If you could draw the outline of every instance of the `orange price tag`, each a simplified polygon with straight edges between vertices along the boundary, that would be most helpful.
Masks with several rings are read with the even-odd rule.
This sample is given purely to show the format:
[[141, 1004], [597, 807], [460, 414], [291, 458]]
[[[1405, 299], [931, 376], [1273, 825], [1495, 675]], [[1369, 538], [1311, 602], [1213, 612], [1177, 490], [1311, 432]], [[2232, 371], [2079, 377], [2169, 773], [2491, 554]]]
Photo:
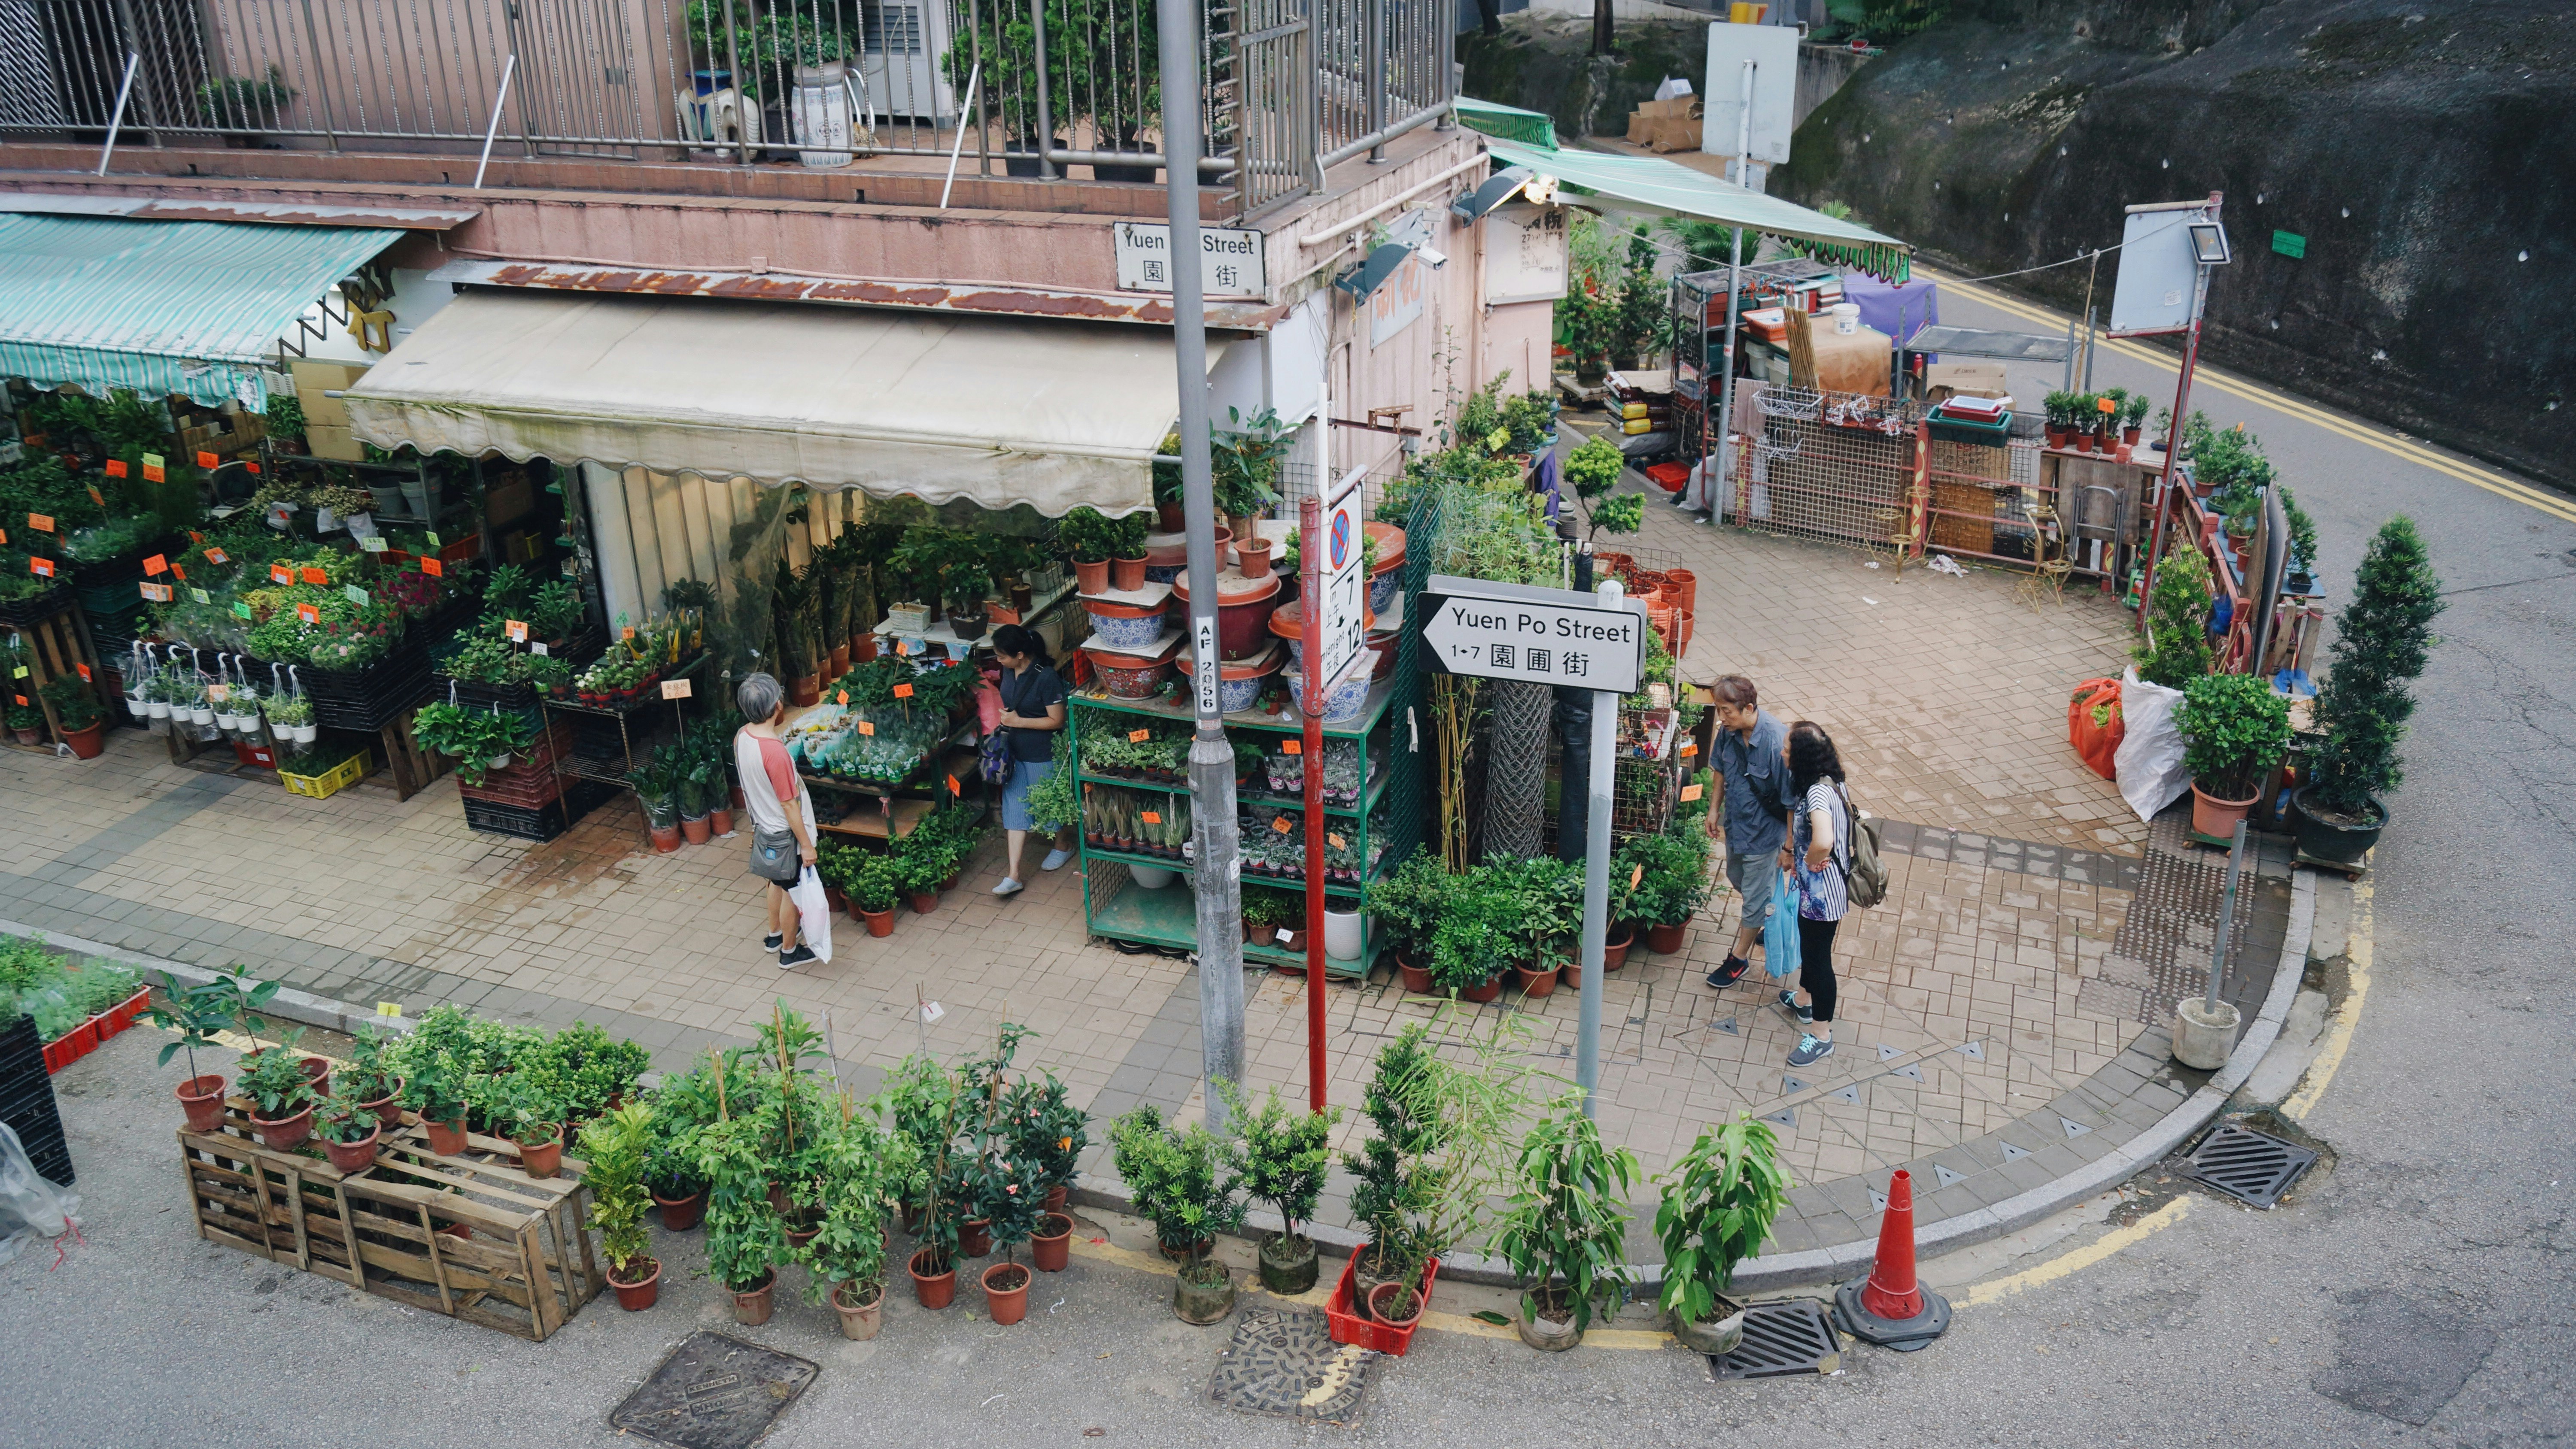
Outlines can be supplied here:
[[945, 777], [947, 785], [953, 795], [962, 796], [962, 786], [955, 774], [950, 774]]
[[1149, 740], [1151, 736], [1150, 728], [1139, 728], [1128, 733], [1128, 740], [1135, 743], [1143, 743]]
[[94, 504], [102, 508], [105, 508], [105, 501], [99, 489], [94, 485], [87, 486], [87, 491]]
[[200, 450], [195, 453], [196, 464], [201, 468], [212, 469], [219, 465], [219, 460], [216, 454], [210, 451]]
[[505, 634], [511, 642], [526, 643], [529, 636], [529, 626], [525, 621], [507, 620], [505, 624]]
[[1158, 812], [1148, 811], [1141, 814], [1142, 823], [1153, 825], [1161, 825], [1163, 816]]
[[104, 464], [104, 472], [107, 477], [122, 478], [129, 476], [128, 466], [122, 459], [108, 459]]
[[1298, 755], [1302, 753], [1302, 741], [1294, 739], [1283, 741], [1281, 748], [1284, 755]]
[[294, 581], [294, 572], [289, 566], [281, 563], [273, 563], [269, 569], [271, 582], [282, 585], [291, 585]]
[[1635, 889], [1642, 879], [1642, 864], [1632, 867], [1632, 874], [1630, 884], [1630, 889]]
[[298, 618], [307, 625], [318, 625], [320, 621], [318, 607], [311, 603], [300, 603], [296, 606]]
[[55, 521], [51, 516], [31, 513], [27, 516], [29, 529], [42, 532], [53, 532], [55, 528]]
[[31, 574], [47, 577], [53, 577], [55, 573], [55, 567], [51, 560], [43, 558], [30, 557], [30, 570]]
[[174, 563], [169, 566], [171, 574], [178, 580], [185, 581], [187, 577], [183, 565]]
[[836, 703], [845, 706], [849, 703], [849, 696], [847, 690], [843, 689], [836, 692]]
[[908, 682], [895, 685], [892, 693], [895, 698], [904, 699], [914, 697], [914, 686]]
[[201, 544], [205, 541], [203, 535], [199, 532], [191, 529], [188, 534], [192, 544]]
[[877, 730], [872, 722], [861, 720], [858, 725], [859, 732], [862, 736], [873, 737]]
[[301, 569], [300, 574], [301, 580], [305, 585], [322, 586], [327, 584], [327, 574], [322, 568], [308, 566]]
[[144, 560], [142, 565], [148, 577], [157, 575], [167, 570], [168, 566], [165, 555], [156, 554]]
[[84, 682], [92, 682], [93, 678], [90, 665], [83, 663], [76, 663], [76, 668], [79, 675]]
[[170, 585], [146, 583], [139, 586], [143, 597], [156, 602], [172, 602], [174, 589]]
[[162, 465], [147, 461], [143, 468], [143, 476], [146, 482], [159, 483], [166, 481], [166, 472]]
[[248, 462], [243, 465], [248, 473], [255, 476], [261, 474], [262, 470], [261, 465], [255, 462]]
[[1337, 849], [1347, 848], [1345, 839], [1339, 833], [1332, 833], [1327, 835], [1328, 842], [1332, 848]]
[[1703, 787], [1697, 784], [1683, 786], [1679, 793], [1680, 800], [1684, 803], [1690, 803], [1699, 800], [1703, 793]]
[[0, 529], [0, 545], [5, 545], [7, 542], [7, 535], [4, 529]]
[[1697, 754], [1699, 747], [1696, 740], [1684, 739], [1679, 752], [1681, 756], [1686, 757]]
[[622, 627], [621, 640], [632, 640], [635, 636], [635, 629], [631, 626]]
[[443, 577], [444, 569], [443, 562], [435, 557], [423, 556], [419, 561], [421, 571], [425, 574], [432, 577]]
[[1294, 828], [1285, 816], [1278, 816], [1273, 818], [1273, 829], [1277, 832], [1283, 834], [1290, 834]]
[[205, 557], [212, 563], [219, 565], [225, 564], [229, 562], [228, 556], [222, 548], [208, 548], [204, 550]]

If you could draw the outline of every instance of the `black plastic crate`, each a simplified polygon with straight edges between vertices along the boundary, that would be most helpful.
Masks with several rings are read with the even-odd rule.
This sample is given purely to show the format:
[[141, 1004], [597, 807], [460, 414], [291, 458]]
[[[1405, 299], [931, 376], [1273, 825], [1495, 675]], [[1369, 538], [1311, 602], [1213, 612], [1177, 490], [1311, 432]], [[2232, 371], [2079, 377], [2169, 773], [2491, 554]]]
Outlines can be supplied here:
[[39, 594], [23, 599], [0, 602], [0, 623], [16, 626], [34, 625], [61, 613], [73, 606], [75, 590], [70, 582], [62, 582]]
[[43, 1059], [43, 1046], [32, 1017], [21, 1015], [15, 1024], [0, 1030], [0, 1117], [17, 1135], [36, 1172], [61, 1186], [73, 1185], [74, 1171], [50, 1078]]
[[297, 672], [307, 698], [313, 703], [315, 721], [329, 728], [377, 731], [434, 695], [426, 656], [417, 642], [406, 638], [389, 656], [361, 670], [339, 671], [305, 667]]
[[462, 802], [468, 828], [481, 833], [504, 835], [543, 843], [561, 836], [590, 811], [618, 792], [616, 787], [597, 781], [574, 778], [566, 780], [562, 797], [538, 809], [529, 809], [466, 797]]

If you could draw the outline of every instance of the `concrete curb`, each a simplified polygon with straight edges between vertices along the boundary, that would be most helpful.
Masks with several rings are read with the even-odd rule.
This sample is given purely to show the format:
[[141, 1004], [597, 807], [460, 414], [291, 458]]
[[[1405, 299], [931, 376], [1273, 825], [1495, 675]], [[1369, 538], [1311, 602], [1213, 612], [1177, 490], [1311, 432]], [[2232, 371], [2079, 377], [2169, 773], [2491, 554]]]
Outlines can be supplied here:
[[[2167, 1156], [2217, 1115], [2273, 1046], [2303, 979], [2314, 920], [2316, 880], [2312, 872], [2293, 869], [2290, 914], [2271, 986], [2261, 1010], [2241, 1035], [2225, 1066], [2200, 1089], [2124, 1146], [2075, 1172], [1986, 1208], [1939, 1221], [1917, 1231], [1917, 1251], [1924, 1258], [1990, 1241], [2101, 1193]], [[1829, 1248], [1757, 1257], [1738, 1266], [1734, 1288], [1757, 1293], [1840, 1281], [1865, 1270], [1875, 1257], [1875, 1235]], [[371, 1009], [282, 988], [267, 1009], [267, 1015], [347, 1034], [369, 1024], [395, 1034], [408, 1033], [416, 1023], [411, 1018], [379, 1018]], [[0, 932], [36, 937], [66, 950], [169, 975], [192, 986], [215, 978], [216, 972], [0, 920]], [[1442, 1278], [1482, 1286], [1517, 1287], [1519, 1279], [1501, 1259], [1454, 1252], [1442, 1257]], [[1076, 1185], [1069, 1199], [1080, 1206], [1133, 1215], [1133, 1203], [1113, 1177], [1098, 1186]], [[1346, 1258], [1366, 1241], [1353, 1230], [1309, 1223], [1307, 1233], [1326, 1254]], [[1256, 1211], [1247, 1223], [1266, 1232], [1279, 1230], [1276, 1215]], [[1637, 1282], [1648, 1287], [1660, 1281], [1660, 1264], [1637, 1269]]]

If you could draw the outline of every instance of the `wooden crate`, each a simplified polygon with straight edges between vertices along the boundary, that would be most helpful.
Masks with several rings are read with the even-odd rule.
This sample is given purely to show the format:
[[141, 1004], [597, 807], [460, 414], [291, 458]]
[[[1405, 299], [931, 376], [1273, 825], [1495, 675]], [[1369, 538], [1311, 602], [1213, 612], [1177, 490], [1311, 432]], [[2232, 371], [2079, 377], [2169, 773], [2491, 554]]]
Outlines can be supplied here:
[[253, 1137], [246, 1098], [229, 1098], [223, 1131], [177, 1133], [199, 1237], [343, 1282], [411, 1308], [444, 1314], [542, 1342], [599, 1292], [604, 1282], [586, 1227], [588, 1208], [577, 1159], [565, 1158], [560, 1176], [538, 1181], [515, 1169], [511, 1146], [497, 1138], [470, 1136], [466, 1156], [431, 1153], [414, 1113], [381, 1143], [378, 1163], [362, 1174], [343, 1174], [330, 1165], [317, 1138], [295, 1154], [270, 1150]]
[[[0, 633], [15, 634], [25, 641], [30, 674], [26, 679], [5, 681], [43, 712], [49, 741], [60, 741], [64, 735], [54, 706], [40, 697], [40, 687], [57, 677], [76, 673], [90, 679], [95, 694], [101, 685], [84, 618], [65, 591], [58, 610], [27, 622], [0, 624]], [[123, 713], [122, 697], [100, 693], [101, 706], [112, 711], [105, 717], [111, 728]], [[50, 742], [43, 747], [49, 754], [53, 747]]]

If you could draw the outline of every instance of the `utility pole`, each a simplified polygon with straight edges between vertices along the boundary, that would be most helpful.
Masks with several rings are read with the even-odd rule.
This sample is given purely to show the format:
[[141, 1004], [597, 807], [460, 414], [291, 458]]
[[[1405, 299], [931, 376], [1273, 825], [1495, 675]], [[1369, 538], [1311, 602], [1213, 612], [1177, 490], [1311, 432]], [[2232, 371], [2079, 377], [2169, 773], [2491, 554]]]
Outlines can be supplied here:
[[1157, 0], [1173, 308], [1196, 728], [1189, 756], [1195, 849], [1192, 876], [1196, 913], [1203, 1074], [1209, 1083], [1207, 1113], [1211, 1129], [1223, 1131], [1226, 1115], [1214, 1081], [1243, 1082], [1245, 1012], [1240, 914], [1240, 856], [1233, 755], [1221, 722], [1221, 664], [1217, 619], [1218, 595], [1208, 413], [1204, 294], [1200, 267], [1198, 6], [1189, 0]]
[[[1732, 498], [1732, 473], [1735, 450], [1732, 439], [1735, 387], [1735, 355], [1741, 294], [1743, 227], [1731, 228], [1729, 289], [1717, 419], [1713, 430], [1719, 442], [1717, 477], [1709, 495], [1708, 525], [1715, 527], [1724, 514], [1727, 499]], [[1736, 181], [1750, 191], [1750, 118], [1758, 64], [1749, 57], [1742, 62], [1739, 79], [1737, 158]], [[1703, 400], [1707, 390], [1703, 380]]]

